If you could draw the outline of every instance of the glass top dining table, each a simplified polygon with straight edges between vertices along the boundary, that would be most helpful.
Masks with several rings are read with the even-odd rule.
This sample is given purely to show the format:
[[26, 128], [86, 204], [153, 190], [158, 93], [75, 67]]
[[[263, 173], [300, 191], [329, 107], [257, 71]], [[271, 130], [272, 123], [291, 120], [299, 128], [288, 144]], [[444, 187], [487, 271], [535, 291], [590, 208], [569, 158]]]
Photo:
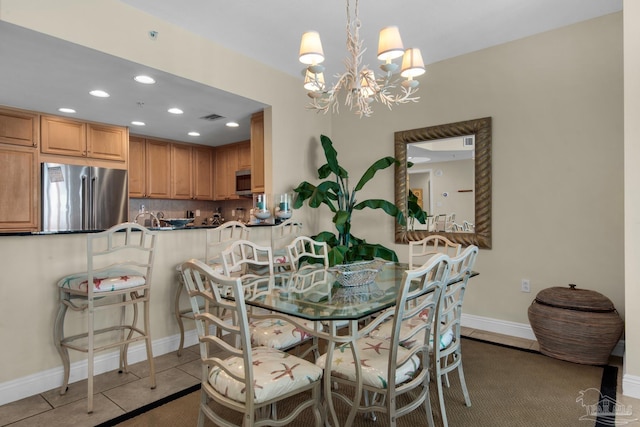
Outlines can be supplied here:
[[397, 290], [402, 282], [403, 272], [408, 268], [407, 264], [390, 262], [384, 263], [380, 262], [377, 266], [381, 269], [372, 283], [354, 286], [344, 286], [339, 283], [338, 272], [331, 268], [326, 269], [321, 265], [308, 265], [295, 272], [280, 272], [271, 277], [263, 276], [243, 279], [247, 297], [245, 302], [249, 305], [311, 321], [339, 321], [360, 320], [395, 305], [397, 296]]
[[[344, 286], [340, 283], [337, 270], [319, 265], [307, 265], [294, 272], [289, 271], [276, 273], [272, 276], [254, 275], [245, 276], [242, 281], [245, 292], [245, 303], [250, 306], [262, 308], [284, 316], [311, 335], [327, 340], [328, 344], [325, 370], [331, 370], [331, 355], [335, 346], [356, 340], [359, 336], [358, 326], [360, 321], [392, 307], [396, 304], [399, 290], [403, 282], [403, 274], [408, 268], [408, 264], [378, 261], [376, 267], [380, 270], [371, 283], [355, 286]], [[324, 395], [328, 404], [329, 416], [325, 425], [340, 425], [331, 399], [332, 391], [330, 376], [326, 374], [324, 384]], [[309, 329], [296, 319], [312, 320], [315, 325], [322, 323], [326, 326], [321, 329]], [[360, 395], [362, 391], [361, 375], [357, 366], [355, 394]], [[356, 404], [351, 409], [345, 425], [351, 425], [358, 408]], [[348, 325], [348, 331], [341, 331], [338, 335], [337, 328]], [[462, 280], [454, 277], [450, 283]], [[470, 276], [476, 276], [478, 272], [472, 272]]]

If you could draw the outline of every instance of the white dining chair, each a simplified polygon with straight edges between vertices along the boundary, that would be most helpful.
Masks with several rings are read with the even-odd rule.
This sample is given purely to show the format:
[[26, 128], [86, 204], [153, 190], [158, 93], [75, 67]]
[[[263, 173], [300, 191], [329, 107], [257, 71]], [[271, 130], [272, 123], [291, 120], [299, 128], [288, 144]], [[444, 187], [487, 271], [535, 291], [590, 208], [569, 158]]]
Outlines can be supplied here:
[[[327, 366], [327, 357], [331, 357], [330, 372], [325, 371], [325, 375], [330, 375], [332, 383], [349, 386], [345, 391], [337, 390], [331, 394], [339, 394], [340, 399], [346, 402], [353, 408], [345, 425], [352, 425], [356, 412], [367, 414], [378, 412], [384, 412], [389, 426], [396, 426], [398, 418], [421, 407], [425, 409], [428, 425], [435, 426], [430, 402], [429, 385], [432, 358], [429, 349], [429, 341], [435, 327], [436, 309], [441, 299], [443, 290], [448, 280], [450, 269], [450, 258], [443, 253], [433, 257], [425, 264], [417, 269], [404, 271], [402, 284], [398, 290], [395, 306], [383, 312], [358, 331], [359, 338], [354, 342], [349, 340], [330, 353], [323, 354], [315, 363], [319, 366]], [[423, 316], [423, 321], [419, 322], [406, 338], [415, 342], [413, 347], [407, 348], [400, 345], [400, 330], [403, 323], [417, 316]], [[390, 339], [373, 338], [370, 333], [384, 322], [390, 322], [393, 326]], [[359, 377], [364, 391], [364, 405], [359, 406], [360, 396], [349, 396], [347, 392], [356, 389]], [[407, 300], [415, 300], [416, 304], [407, 304]]]
[[432, 256], [440, 253], [444, 253], [452, 257], [459, 255], [462, 249], [462, 244], [452, 242], [452, 241], [445, 237], [437, 234], [432, 234], [418, 241], [409, 241], [409, 269], [415, 268], [425, 263]]
[[274, 266], [276, 270], [287, 269], [290, 267], [290, 262], [288, 253], [286, 247], [296, 238], [302, 234], [303, 227], [301, 222], [291, 219], [287, 219], [281, 223], [272, 227], [271, 228], [271, 247], [273, 252], [274, 262]]
[[[205, 241], [205, 255], [204, 262], [219, 273], [223, 273], [223, 266], [220, 254], [225, 249], [234, 241], [243, 239], [248, 241], [250, 234], [250, 229], [245, 225], [237, 221], [228, 221], [217, 227], [206, 230]], [[193, 313], [191, 308], [181, 308], [180, 304], [181, 298], [184, 292], [184, 285], [179, 263], [176, 267], [177, 275], [177, 285], [174, 300], [174, 312], [179, 329], [179, 342], [177, 355], [181, 357], [184, 344], [185, 332], [183, 319], [188, 319], [193, 320]]]
[[[245, 299], [254, 299], [262, 293], [274, 292], [274, 265], [271, 247], [258, 245], [253, 242], [240, 240], [233, 243], [221, 253], [225, 275], [230, 276], [240, 277], [245, 285]], [[301, 355], [305, 355], [310, 352], [317, 354], [317, 339], [298, 327], [286, 315], [274, 315], [267, 311], [253, 308], [248, 313], [251, 332], [251, 341], [253, 345], [270, 347], [282, 350], [289, 350], [311, 340], [312, 344]], [[322, 325], [312, 321], [307, 321], [302, 324], [311, 330], [322, 330]]]
[[432, 351], [434, 371], [434, 380], [437, 386], [440, 410], [444, 427], [448, 425], [444, 399], [443, 384], [450, 385], [448, 373], [457, 369], [465, 403], [467, 407], [472, 406], [464, 375], [462, 364], [461, 331], [461, 323], [462, 309], [466, 288], [478, 255], [478, 246], [470, 245], [460, 255], [451, 259], [451, 276], [448, 283], [443, 292], [443, 296], [436, 315], [439, 327], [434, 334], [436, 342], [440, 342], [440, 346], [433, 346]]
[[318, 241], [306, 236], [301, 236], [296, 238], [288, 245], [286, 247], [291, 270], [295, 272], [299, 268], [301, 263], [312, 264], [321, 264], [325, 269], [329, 267], [328, 253], [329, 249], [327, 243]]
[[[316, 427], [322, 426], [324, 420], [321, 410], [321, 381], [323, 370], [306, 360], [273, 348], [252, 346], [251, 335], [242, 279], [219, 275], [200, 260], [190, 260], [182, 265], [182, 272], [195, 317], [202, 363], [201, 396], [197, 426], [204, 427], [205, 416], [219, 426], [236, 426], [230, 419], [229, 410], [240, 413], [242, 426], [281, 426], [292, 423], [304, 410], [312, 410]], [[276, 403], [295, 396], [294, 406], [283, 417], [280, 413], [276, 418], [273, 409]], [[231, 312], [236, 322], [229, 322], [216, 316], [215, 312]], [[211, 310], [201, 312], [199, 300], [204, 298]], [[234, 300], [225, 299], [222, 290], [229, 290]], [[228, 343], [230, 337], [236, 337], [240, 345], [234, 346]], [[223, 334], [210, 334], [211, 326]]]

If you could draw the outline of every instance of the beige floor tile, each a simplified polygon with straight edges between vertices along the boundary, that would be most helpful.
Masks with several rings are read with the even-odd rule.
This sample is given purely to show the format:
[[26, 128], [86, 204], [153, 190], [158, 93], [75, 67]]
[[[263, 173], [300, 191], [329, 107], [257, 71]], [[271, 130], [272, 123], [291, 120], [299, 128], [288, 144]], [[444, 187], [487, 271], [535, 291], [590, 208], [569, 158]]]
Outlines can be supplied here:
[[[71, 403], [87, 397], [87, 380], [82, 380], [77, 382], [70, 384], [67, 391], [64, 395], [59, 395], [59, 387], [41, 394], [53, 407], [57, 407]], [[120, 373], [116, 370], [101, 374], [94, 377], [94, 394], [102, 392], [140, 379], [141, 378], [131, 373]]]
[[[155, 369], [157, 373], [170, 369], [182, 364], [187, 363], [199, 357], [198, 355], [191, 351], [183, 351], [181, 356], [178, 356], [176, 351], [171, 352], [154, 358]], [[149, 377], [149, 365], [146, 360], [129, 366], [129, 371], [141, 378]]]
[[172, 368], [156, 374], [157, 387], [154, 390], [149, 388], [148, 377], [102, 393], [127, 412], [131, 411], [161, 399], [189, 387], [200, 383], [199, 379], [183, 371], [176, 368]]
[[94, 410], [92, 414], [87, 414], [87, 400], [83, 399], [25, 419], [11, 425], [11, 427], [66, 427], [70, 426], [79, 427], [91, 427], [120, 416], [125, 412], [110, 400], [100, 394], [94, 395]]
[[198, 379], [200, 379], [202, 374], [202, 369], [201, 371], [202, 363], [199, 358], [193, 361], [177, 366], [176, 368], [181, 370], [193, 376]]
[[51, 410], [52, 406], [40, 395], [35, 395], [1, 406], [0, 407], [0, 426], [5, 426], [14, 422]]

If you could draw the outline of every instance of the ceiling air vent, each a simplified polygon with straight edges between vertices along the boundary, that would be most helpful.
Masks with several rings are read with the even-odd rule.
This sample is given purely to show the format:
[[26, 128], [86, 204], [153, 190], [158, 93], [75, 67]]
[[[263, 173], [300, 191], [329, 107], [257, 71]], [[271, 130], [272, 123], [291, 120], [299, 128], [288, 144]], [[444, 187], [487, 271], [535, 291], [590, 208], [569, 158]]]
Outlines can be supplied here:
[[206, 120], [210, 121], [214, 121], [218, 119], [224, 118], [223, 116], [216, 114], [212, 114], [205, 116], [204, 116], [200, 118]]

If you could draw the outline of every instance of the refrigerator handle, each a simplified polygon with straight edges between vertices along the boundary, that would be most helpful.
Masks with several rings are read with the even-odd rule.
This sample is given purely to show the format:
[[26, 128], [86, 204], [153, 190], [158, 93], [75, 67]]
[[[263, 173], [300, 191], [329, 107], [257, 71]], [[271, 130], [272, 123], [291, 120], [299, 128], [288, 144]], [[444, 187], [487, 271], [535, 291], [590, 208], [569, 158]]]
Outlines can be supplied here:
[[96, 184], [97, 178], [94, 176], [91, 177], [90, 200], [89, 198], [90, 206], [90, 211], [91, 216], [90, 220], [92, 229], [97, 229], [97, 215], [96, 208], [97, 210], [96, 195]]
[[88, 202], [88, 198], [87, 177], [83, 175], [81, 178], [81, 187], [82, 201], [81, 205], [82, 213], [81, 211], [82, 225], [82, 229], [87, 231], [88, 227], [88, 208], [87, 204]]

